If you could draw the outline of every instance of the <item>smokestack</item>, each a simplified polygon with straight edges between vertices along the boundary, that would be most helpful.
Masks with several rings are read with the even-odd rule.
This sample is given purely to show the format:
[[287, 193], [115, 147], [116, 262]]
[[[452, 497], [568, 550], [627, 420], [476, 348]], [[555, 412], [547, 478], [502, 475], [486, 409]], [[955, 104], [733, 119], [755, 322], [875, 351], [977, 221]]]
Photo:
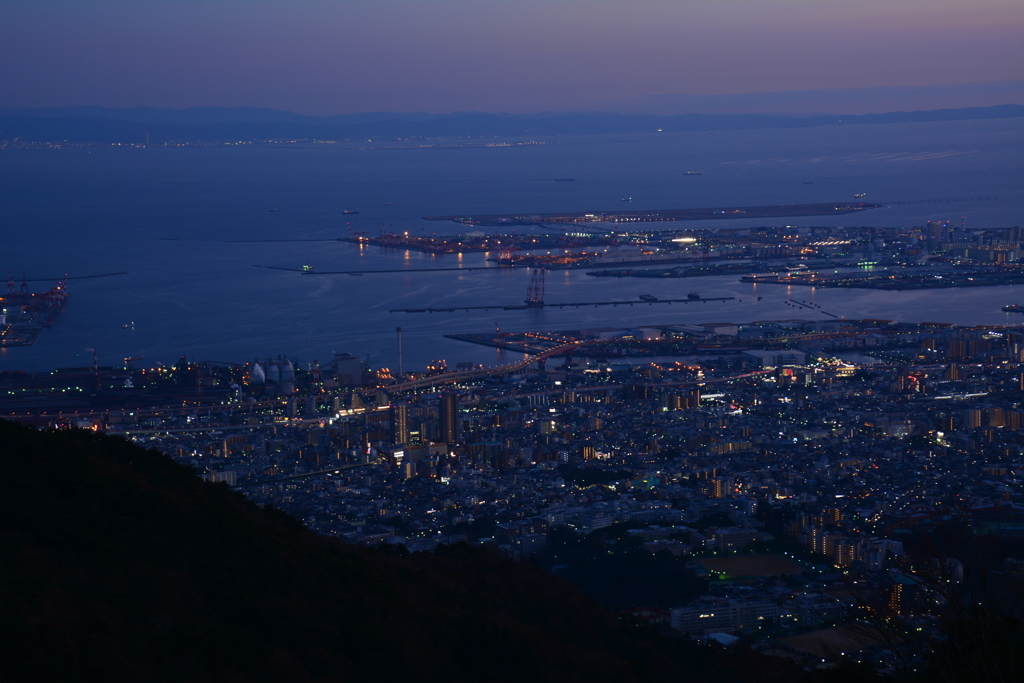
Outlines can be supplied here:
[[402, 338], [402, 327], [396, 327], [398, 346], [398, 380], [401, 382], [404, 376], [403, 363]]

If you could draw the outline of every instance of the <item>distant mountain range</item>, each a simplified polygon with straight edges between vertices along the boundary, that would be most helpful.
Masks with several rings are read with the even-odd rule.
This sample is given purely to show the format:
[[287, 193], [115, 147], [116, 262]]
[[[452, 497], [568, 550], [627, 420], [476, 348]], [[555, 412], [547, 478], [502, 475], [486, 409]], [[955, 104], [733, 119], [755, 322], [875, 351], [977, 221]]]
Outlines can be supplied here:
[[996, 106], [852, 115], [711, 114], [545, 113], [521, 115], [468, 112], [445, 114], [370, 113], [317, 117], [270, 109], [243, 107], [233, 108], [197, 107], [178, 110], [145, 107], [117, 109], [90, 106], [28, 109], [0, 109], [0, 140], [61, 141], [80, 143], [141, 143], [148, 133], [151, 144], [173, 141], [205, 142], [308, 139], [334, 140], [466, 138], [642, 133], [660, 130], [667, 132], [814, 127], [818, 126], [924, 122], [1024, 117], [1024, 105], [1006, 104]]
[[715, 94], [660, 94], [610, 102], [598, 108], [602, 111], [625, 113], [668, 114], [686, 113], [819, 114], [840, 114], [845, 116], [874, 113], [938, 110], [968, 106], [983, 107], [1011, 103], [1024, 105], [1024, 79], [1016, 80], [918, 86], [845, 87], [823, 89]]

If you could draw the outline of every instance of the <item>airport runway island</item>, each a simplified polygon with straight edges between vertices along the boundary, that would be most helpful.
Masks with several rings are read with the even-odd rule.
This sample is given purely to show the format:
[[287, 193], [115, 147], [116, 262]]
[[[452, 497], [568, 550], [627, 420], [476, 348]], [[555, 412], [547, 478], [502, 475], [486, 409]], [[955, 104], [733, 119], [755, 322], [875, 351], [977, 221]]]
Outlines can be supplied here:
[[515, 305], [506, 305], [502, 304], [460, 307], [389, 309], [390, 313], [425, 313], [479, 310], [533, 310], [545, 308], [561, 308], [594, 306], [647, 305], [680, 303], [684, 304], [734, 300], [735, 297], [702, 297], [698, 298], [674, 299], [645, 299], [626, 301], [586, 302], [548, 303], [527, 303]]
[[883, 205], [858, 202], [831, 203], [744, 207], [722, 207], [656, 210], [574, 212], [556, 213], [512, 214], [436, 216], [423, 218], [432, 221], [451, 221], [468, 225], [494, 226], [560, 224], [618, 223], [702, 220], [738, 218], [770, 218], [848, 214], [881, 207]]

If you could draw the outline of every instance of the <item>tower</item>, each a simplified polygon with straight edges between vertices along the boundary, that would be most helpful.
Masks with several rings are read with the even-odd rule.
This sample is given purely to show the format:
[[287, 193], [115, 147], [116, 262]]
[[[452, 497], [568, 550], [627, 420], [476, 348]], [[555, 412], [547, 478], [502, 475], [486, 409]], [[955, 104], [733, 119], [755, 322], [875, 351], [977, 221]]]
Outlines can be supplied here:
[[397, 403], [392, 406], [393, 439], [396, 444], [404, 444], [409, 443], [410, 439], [409, 430], [409, 417], [408, 404], [404, 403]]
[[402, 344], [402, 328], [396, 326], [398, 356], [398, 381], [400, 382], [404, 381], [403, 355]]
[[960, 369], [956, 363], [950, 363], [944, 375], [944, 379], [954, 381], [962, 379], [962, 375]]
[[455, 394], [445, 393], [440, 396], [438, 408], [439, 420], [440, 441], [450, 445], [458, 442], [458, 427], [457, 404], [458, 398]]
[[903, 590], [901, 584], [895, 583], [892, 588], [889, 595], [888, 606], [889, 610], [897, 614], [901, 613], [903, 609], [903, 598], [902, 594]]

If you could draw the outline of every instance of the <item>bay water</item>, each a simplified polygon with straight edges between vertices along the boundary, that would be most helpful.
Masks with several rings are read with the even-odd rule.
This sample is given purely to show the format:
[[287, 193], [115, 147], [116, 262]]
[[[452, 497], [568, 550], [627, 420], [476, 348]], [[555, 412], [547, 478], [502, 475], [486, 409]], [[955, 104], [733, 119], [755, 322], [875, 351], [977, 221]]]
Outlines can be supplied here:
[[[373, 367], [397, 367], [396, 326], [403, 327], [405, 369], [416, 369], [435, 359], [493, 364], [518, 358], [515, 354], [443, 338], [448, 333], [563, 329], [823, 317], [787, 304], [789, 298], [806, 300], [837, 316], [977, 324], [1017, 324], [1024, 317], [1000, 311], [1008, 303], [1024, 303], [1022, 286], [897, 292], [795, 288], [740, 283], [738, 275], [666, 280], [595, 278], [580, 270], [547, 272], [547, 302], [637, 299], [641, 293], [677, 299], [696, 289], [704, 297], [736, 297], [734, 301], [698, 304], [419, 314], [390, 313], [388, 309], [522, 303], [530, 274], [526, 270], [348, 275], [308, 275], [256, 266], [334, 270], [486, 266], [485, 254], [434, 255], [338, 242], [352, 230], [458, 234], [474, 228], [421, 220], [431, 215], [742, 206], [851, 201], [856, 193], [887, 207], [853, 215], [654, 224], [655, 229], [797, 225], [912, 226], [943, 219], [975, 229], [1018, 226], [1024, 217], [1024, 118], [915, 124], [839, 126], [823, 128], [548, 138], [489, 147], [490, 140], [429, 141], [430, 149], [388, 149], [404, 143], [377, 142], [256, 146], [116, 147], [0, 150], [0, 273], [39, 278], [127, 271], [127, 275], [69, 281], [70, 301], [54, 327], [43, 331], [33, 346], [0, 350], [0, 370], [41, 370], [91, 364], [94, 348], [102, 365], [120, 365], [125, 357], [143, 357], [143, 366], [189, 359], [240, 362], [282, 353], [307, 364], [345, 351], [368, 359]], [[970, 203], [945, 200], [984, 197], [995, 199]], [[33, 282], [35, 292], [53, 282]]]

